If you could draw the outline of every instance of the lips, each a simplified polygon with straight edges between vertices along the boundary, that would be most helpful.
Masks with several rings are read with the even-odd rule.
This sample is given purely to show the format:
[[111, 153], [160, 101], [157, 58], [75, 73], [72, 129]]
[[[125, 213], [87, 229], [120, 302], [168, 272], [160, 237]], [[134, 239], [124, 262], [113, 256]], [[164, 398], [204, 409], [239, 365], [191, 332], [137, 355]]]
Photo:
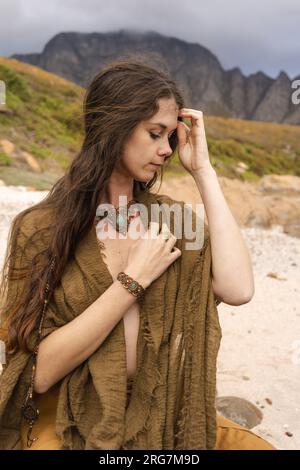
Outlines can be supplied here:
[[158, 168], [162, 165], [159, 164], [149, 163], [152, 165]]

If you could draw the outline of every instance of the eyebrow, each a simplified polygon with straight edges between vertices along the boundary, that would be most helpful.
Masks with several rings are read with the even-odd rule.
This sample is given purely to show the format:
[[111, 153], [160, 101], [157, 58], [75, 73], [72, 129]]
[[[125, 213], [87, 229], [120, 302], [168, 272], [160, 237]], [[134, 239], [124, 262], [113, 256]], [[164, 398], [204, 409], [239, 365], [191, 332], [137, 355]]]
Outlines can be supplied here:
[[[168, 128], [167, 127], [165, 124], [161, 123], [154, 123], [150, 121], [149, 120], [149, 124], [156, 125], [160, 127], [164, 130]], [[173, 131], [177, 128], [173, 128], [172, 131]]]

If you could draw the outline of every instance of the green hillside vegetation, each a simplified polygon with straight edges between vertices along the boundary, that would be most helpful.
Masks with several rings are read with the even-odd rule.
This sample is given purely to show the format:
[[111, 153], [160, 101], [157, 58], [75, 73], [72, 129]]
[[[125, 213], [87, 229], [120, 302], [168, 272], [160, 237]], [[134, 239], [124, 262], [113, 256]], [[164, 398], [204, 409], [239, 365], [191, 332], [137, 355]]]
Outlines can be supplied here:
[[[0, 140], [4, 139], [14, 143], [15, 151], [10, 155], [0, 150], [0, 177], [6, 184], [25, 185], [40, 189], [49, 189], [64, 172], [71, 160], [80, 148], [83, 135], [82, 118], [82, 105], [84, 90], [75, 84], [38, 68], [8, 58], [0, 58], [0, 79], [6, 83], [6, 107], [0, 113]], [[219, 175], [250, 181], [255, 181], [265, 174], [288, 174], [300, 176], [300, 126], [293, 126], [240, 120], [209, 116], [204, 116], [209, 150], [212, 163]], [[174, 155], [165, 172], [165, 178], [187, 173], [179, 162], [179, 155]], [[26, 164], [20, 164], [19, 154], [25, 151], [33, 156], [39, 164], [41, 172], [35, 172]], [[246, 165], [240, 170], [240, 162]]]
[[4, 58], [0, 58], [0, 79], [6, 83], [6, 112], [0, 112], [0, 140], [5, 139], [10, 141], [15, 145], [16, 151], [26, 151], [36, 158], [42, 170], [41, 174], [34, 174], [30, 169], [16, 167], [17, 159], [0, 152], [0, 178], [7, 184], [23, 184], [35, 187], [39, 189], [49, 189], [54, 182], [61, 176], [80, 147], [82, 136], [82, 102], [84, 94], [84, 90], [75, 84], [35, 67], [17, 61]]

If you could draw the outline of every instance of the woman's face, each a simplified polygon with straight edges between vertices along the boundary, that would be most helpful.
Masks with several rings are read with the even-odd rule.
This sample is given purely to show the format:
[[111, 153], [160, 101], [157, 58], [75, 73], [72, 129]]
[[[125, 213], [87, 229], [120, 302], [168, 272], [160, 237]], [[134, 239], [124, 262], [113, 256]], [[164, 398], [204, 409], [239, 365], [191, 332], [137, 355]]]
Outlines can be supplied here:
[[174, 98], [161, 98], [159, 101], [159, 111], [148, 120], [140, 122], [136, 127], [133, 132], [125, 147], [123, 157], [121, 162], [122, 172], [128, 173], [128, 175], [138, 181], [146, 182], [152, 179], [154, 175], [172, 154], [172, 149], [170, 146], [169, 140], [173, 132], [177, 133], [177, 127], [179, 108]]

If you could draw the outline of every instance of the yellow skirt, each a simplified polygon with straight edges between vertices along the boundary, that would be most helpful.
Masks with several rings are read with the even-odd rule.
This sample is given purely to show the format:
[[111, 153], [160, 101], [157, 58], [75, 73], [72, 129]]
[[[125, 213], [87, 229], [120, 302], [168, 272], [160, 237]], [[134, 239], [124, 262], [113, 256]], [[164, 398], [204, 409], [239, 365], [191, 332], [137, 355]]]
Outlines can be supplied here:
[[[27, 447], [27, 440], [28, 424], [22, 419], [21, 432], [22, 450], [61, 450], [61, 441], [55, 432], [55, 416], [59, 391], [60, 386], [54, 386], [46, 394], [36, 394], [36, 402], [40, 412], [40, 416], [33, 428], [32, 437], [38, 436], [38, 440], [33, 443], [31, 447]], [[251, 431], [220, 415], [217, 415], [217, 437], [215, 450], [276, 450], [271, 444]], [[127, 407], [129, 402], [132, 382], [131, 384], [129, 381]]]

